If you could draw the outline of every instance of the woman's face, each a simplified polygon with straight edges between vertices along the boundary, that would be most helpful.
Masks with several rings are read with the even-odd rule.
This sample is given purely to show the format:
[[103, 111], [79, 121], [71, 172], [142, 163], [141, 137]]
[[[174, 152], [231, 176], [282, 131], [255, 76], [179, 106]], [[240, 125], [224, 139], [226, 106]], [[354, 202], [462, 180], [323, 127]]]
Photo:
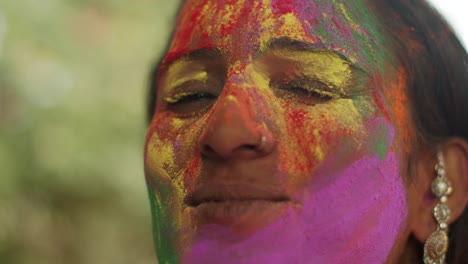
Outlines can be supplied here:
[[408, 118], [405, 110], [404, 73], [396, 68], [371, 10], [360, 1], [252, 0], [188, 0], [181, 11], [171, 45], [157, 75], [157, 104], [147, 137], [145, 155], [145, 168], [153, 210], [155, 241], [160, 261], [199, 263], [317, 263], [384, 263], [404, 231], [407, 214], [406, 194], [399, 166], [409, 134], [402, 126]]

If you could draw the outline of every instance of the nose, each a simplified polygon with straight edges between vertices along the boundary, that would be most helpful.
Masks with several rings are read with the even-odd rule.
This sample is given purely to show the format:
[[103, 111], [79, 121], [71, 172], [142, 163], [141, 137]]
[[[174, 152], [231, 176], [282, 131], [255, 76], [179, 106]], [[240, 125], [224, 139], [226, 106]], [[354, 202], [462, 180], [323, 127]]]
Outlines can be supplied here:
[[232, 94], [219, 97], [214, 107], [200, 138], [200, 150], [205, 158], [226, 160], [237, 159], [249, 159], [261, 157], [269, 154], [274, 149], [274, 140], [273, 135], [262, 120], [261, 116], [254, 114], [255, 110], [247, 95], [238, 94], [234, 95]]

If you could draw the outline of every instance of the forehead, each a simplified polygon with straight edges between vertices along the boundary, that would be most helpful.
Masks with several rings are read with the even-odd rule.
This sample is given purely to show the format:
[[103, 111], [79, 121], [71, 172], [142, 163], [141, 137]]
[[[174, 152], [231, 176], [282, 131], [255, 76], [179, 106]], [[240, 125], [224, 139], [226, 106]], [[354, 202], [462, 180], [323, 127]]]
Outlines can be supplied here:
[[167, 60], [180, 55], [204, 48], [217, 48], [225, 52], [231, 60], [236, 61], [248, 58], [255, 52], [263, 51], [272, 40], [286, 37], [290, 39], [308, 43], [319, 49], [331, 50], [341, 54], [364, 69], [369, 70], [375, 68], [376, 63], [383, 62], [385, 54], [378, 24], [365, 0], [228, 0], [188, 0], [180, 12]]

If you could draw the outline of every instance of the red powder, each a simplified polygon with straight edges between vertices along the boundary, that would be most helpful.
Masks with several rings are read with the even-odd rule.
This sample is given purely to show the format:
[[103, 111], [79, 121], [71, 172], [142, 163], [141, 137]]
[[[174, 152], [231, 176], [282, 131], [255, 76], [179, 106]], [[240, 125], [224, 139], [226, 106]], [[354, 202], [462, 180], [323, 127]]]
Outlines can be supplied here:
[[297, 130], [302, 130], [304, 126], [304, 121], [305, 115], [308, 113], [304, 110], [300, 109], [293, 109], [289, 114], [289, 119], [293, 121], [292, 122], [294, 130], [299, 131]]
[[385, 89], [382, 77], [380, 74], [376, 74], [369, 82], [369, 86], [370, 84], [372, 88], [372, 95], [377, 106], [380, 111], [383, 115], [386, 120], [389, 121], [391, 120], [390, 116], [385, 106], [384, 102], [382, 102], [382, 99], [380, 94], [379, 93], [379, 89], [383, 89], [381, 88], [382, 86], [384, 90]]
[[294, 13], [294, 5], [295, 5], [293, 0], [273, 0], [271, 5], [273, 8], [273, 13], [276, 15], [281, 15], [289, 13]]
[[189, 186], [194, 183], [196, 176], [200, 174], [201, 164], [201, 158], [199, 154], [200, 152], [198, 146], [194, 153], [196, 153], [192, 159], [190, 161], [191, 164], [189, 165], [185, 168], [183, 173], [184, 177], [184, 184], [185, 186]]

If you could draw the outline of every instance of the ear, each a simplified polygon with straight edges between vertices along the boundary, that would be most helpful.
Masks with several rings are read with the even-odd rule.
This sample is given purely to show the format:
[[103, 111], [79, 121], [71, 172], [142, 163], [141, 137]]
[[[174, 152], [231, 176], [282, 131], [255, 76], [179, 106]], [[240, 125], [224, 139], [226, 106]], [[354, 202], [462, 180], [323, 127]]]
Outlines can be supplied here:
[[[436, 157], [436, 152], [427, 149], [421, 152], [413, 162], [414, 167], [411, 172], [411, 179], [408, 186], [409, 220], [408, 227], [416, 239], [422, 243], [427, 239], [430, 234], [436, 230], [437, 223], [433, 215], [433, 209], [439, 201], [432, 193], [431, 188], [432, 181], [437, 175], [435, 171]], [[468, 142], [460, 138], [449, 138], [440, 148], [444, 156], [446, 176], [450, 181], [453, 191], [448, 197], [447, 205], [451, 211], [451, 216], [448, 222], [449, 225], [456, 221], [463, 213], [468, 204]]]

